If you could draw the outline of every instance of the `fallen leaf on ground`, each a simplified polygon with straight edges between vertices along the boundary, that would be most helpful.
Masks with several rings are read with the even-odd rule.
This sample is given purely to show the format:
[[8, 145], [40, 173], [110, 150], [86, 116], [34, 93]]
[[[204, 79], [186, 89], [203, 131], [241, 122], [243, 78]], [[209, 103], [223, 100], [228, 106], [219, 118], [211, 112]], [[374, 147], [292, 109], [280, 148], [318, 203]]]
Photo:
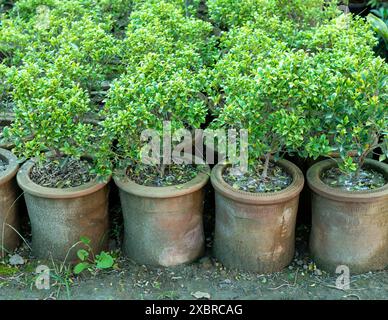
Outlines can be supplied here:
[[198, 291], [194, 293], [191, 293], [191, 295], [197, 299], [210, 299], [210, 294], [205, 292]]
[[22, 258], [19, 254], [15, 254], [11, 256], [9, 260], [9, 264], [14, 266], [17, 265], [23, 265], [25, 262], [23, 258], [23, 256]]

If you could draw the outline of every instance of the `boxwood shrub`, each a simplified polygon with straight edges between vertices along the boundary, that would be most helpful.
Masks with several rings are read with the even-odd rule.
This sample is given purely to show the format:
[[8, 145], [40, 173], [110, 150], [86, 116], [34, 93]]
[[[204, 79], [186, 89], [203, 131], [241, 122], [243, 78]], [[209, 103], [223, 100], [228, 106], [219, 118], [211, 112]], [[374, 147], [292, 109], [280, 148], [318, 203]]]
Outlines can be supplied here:
[[[2, 12], [0, 22], [0, 104], [14, 107], [15, 120], [11, 127], [4, 130], [4, 135], [15, 140], [17, 154], [26, 157], [41, 155], [48, 149], [58, 154], [79, 157], [83, 152], [96, 155], [98, 174], [105, 175], [124, 159], [134, 163], [140, 160], [142, 143], [140, 136], [143, 129], [154, 129], [161, 132], [164, 121], [171, 121], [173, 129], [204, 127], [209, 108], [213, 117], [212, 128], [249, 129], [249, 151], [252, 168], [260, 166], [261, 159], [278, 158], [287, 153], [298, 153], [303, 157], [332, 156], [335, 152], [340, 155], [339, 167], [348, 174], [357, 171], [362, 165], [366, 155], [379, 149], [387, 153], [387, 64], [372, 51], [378, 42], [372, 28], [364, 19], [342, 14], [334, 2], [322, 0], [250, 0], [246, 1], [206, 0], [209, 16], [198, 15], [203, 11], [203, 2], [198, 0], [63, 0], [19, 0]], [[84, 122], [85, 117], [91, 113], [98, 114], [102, 120], [98, 128]], [[93, 143], [98, 135], [100, 144]]]

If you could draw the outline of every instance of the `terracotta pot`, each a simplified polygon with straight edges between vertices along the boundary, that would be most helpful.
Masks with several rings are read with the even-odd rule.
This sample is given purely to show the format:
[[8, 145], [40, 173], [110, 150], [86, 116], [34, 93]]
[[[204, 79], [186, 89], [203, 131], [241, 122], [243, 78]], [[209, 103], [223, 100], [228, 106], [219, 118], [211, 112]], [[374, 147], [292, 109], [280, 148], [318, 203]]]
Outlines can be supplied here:
[[18, 246], [20, 239], [17, 231], [19, 228], [18, 207], [18, 203], [17, 199], [20, 192], [19, 191], [17, 186], [15, 177], [19, 167], [16, 156], [9, 151], [0, 148], [0, 158], [4, 161], [8, 163], [7, 169], [0, 173], [0, 258], [6, 253], [14, 250]]
[[292, 183], [284, 190], [272, 193], [251, 193], [237, 190], [225, 182], [222, 175], [227, 165], [219, 164], [212, 169], [211, 180], [216, 192], [216, 219], [214, 251], [216, 256], [225, 266], [242, 270], [263, 273], [270, 273], [279, 271], [290, 263], [294, 255], [295, 224], [298, 207], [299, 196], [304, 184], [304, 178], [300, 169], [287, 160], [281, 160], [277, 163], [287, 170], [293, 177]]
[[[304, 224], [311, 225], [311, 191], [307, 184], [305, 184], [304, 188], [301, 193], [299, 209], [298, 215], [298, 219], [305, 218], [301, 220]], [[304, 175], [306, 175], [308, 169], [316, 163], [328, 159], [328, 157], [335, 158], [340, 158], [341, 156], [339, 152], [332, 152], [327, 156], [329, 157], [321, 156], [315, 159], [311, 157], [307, 157], [299, 162], [292, 161], [295, 163], [301, 168]], [[349, 151], [348, 155], [353, 157], [357, 157], [357, 151]], [[371, 153], [366, 157], [370, 158], [374, 155]]]
[[30, 178], [30, 173], [32, 168], [35, 164], [35, 160], [29, 160], [22, 166], [17, 175], [17, 182], [24, 192], [28, 213], [31, 221], [32, 235], [32, 245], [33, 255], [38, 258], [51, 258], [62, 261], [66, 259], [70, 262], [77, 260], [76, 255], [77, 248], [72, 248], [80, 239], [83, 235], [91, 240], [90, 246], [95, 254], [99, 253], [107, 247], [108, 237], [108, 201], [109, 189], [107, 183], [98, 183], [93, 181], [78, 187], [62, 189], [43, 187], [33, 182]]
[[204, 193], [203, 189], [209, 178], [210, 169], [207, 165], [205, 172], [199, 174], [192, 180], [187, 183], [176, 186], [166, 187], [153, 187], [140, 185], [130, 180], [123, 171], [113, 178], [120, 191], [120, 196], [124, 219], [124, 253], [133, 260], [141, 264], [159, 266], [173, 266], [190, 262], [201, 256], [204, 250], [203, 211]]
[[[312, 191], [312, 228], [310, 240], [310, 250], [318, 266], [333, 273], [339, 265], [349, 266], [351, 274], [383, 269], [388, 266], [388, 183], [384, 187], [373, 190], [353, 192], [330, 187], [322, 182], [321, 177], [322, 172], [336, 165], [334, 160], [325, 160], [314, 165], [307, 171], [307, 178], [308, 184]], [[388, 165], [371, 159], [366, 159], [365, 165], [383, 173], [388, 180]]]

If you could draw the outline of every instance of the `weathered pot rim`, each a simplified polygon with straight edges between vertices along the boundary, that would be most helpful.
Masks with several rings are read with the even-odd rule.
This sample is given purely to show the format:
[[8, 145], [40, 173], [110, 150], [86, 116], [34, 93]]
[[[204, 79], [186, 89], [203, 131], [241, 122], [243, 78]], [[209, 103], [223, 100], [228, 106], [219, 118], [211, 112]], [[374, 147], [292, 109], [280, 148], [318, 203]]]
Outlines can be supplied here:
[[15, 176], [19, 168], [18, 160], [16, 156], [11, 152], [5, 149], [1, 148], [0, 149], [0, 156], [7, 159], [8, 163], [6, 170], [5, 170], [0, 173], [0, 185], [1, 185], [7, 182]]
[[172, 198], [181, 196], [192, 193], [200, 189], [206, 185], [209, 179], [210, 173], [210, 167], [206, 164], [201, 164], [204, 168], [204, 170], [200, 171], [195, 178], [186, 183], [177, 185], [164, 187], [160, 187], [146, 186], [138, 184], [130, 179], [125, 173], [124, 169], [118, 170], [119, 175], [114, 175], [113, 178], [117, 186], [122, 190], [130, 194], [146, 198], [156, 198], [160, 199], [165, 198]]
[[77, 187], [65, 188], [64, 189], [44, 187], [37, 184], [33, 182], [30, 178], [30, 173], [33, 167], [37, 162], [37, 158], [33, 158], [24, 163], [20, 169], [17, 175], [17, 182], [20, 188], [25, 192], [31, 195], [43, 198], [56, 199], [68, 199], [82, 197], [93, 193], [103, 188], [107, 185], [111, 178], [110, 176], [106, 182], [100, 183], [94, 180], [82, 185]]
[[[339, 201], [354, 202], [372, 202], [377, 199], [375, 198], [388, 197], [388, 183], [383, 186], [383, 187], [371, 190], [357, 191], [349, 191], [331, 187], [325, 184], [320, 177], [322, 171], [331, 168], [338, 163], [332, 159], [328, 159], [318, 162], [309, 168], [306, 175], [308, 185], [313, 191], [330, 199]], [[378, 168], [380, 172], [385, 172], [386, 177], [388, 174], [388, 165], [372, 159], [366, 159], [364, 163], [373, 168]]]
[[219, 163], [213, 169], [211, 175], [211, 182], [216, 191], [224, 196], [240, 203], [255, 204], [259, 205], [262, 204], [272, 204], [285, 202], [296, 197], [301, 191], [304, 185], [304, 177], [302, 172], [296, 165], [289, 161], [281, 158], [277, 163], [286, 169], [292, 176], [293, 180], [290, 185], [281, 191], [266, 193], [252, 193], [235, 189], [227, 183], [225, 181], [222, 176], [223, 171], [229, 165], [225, 162]]

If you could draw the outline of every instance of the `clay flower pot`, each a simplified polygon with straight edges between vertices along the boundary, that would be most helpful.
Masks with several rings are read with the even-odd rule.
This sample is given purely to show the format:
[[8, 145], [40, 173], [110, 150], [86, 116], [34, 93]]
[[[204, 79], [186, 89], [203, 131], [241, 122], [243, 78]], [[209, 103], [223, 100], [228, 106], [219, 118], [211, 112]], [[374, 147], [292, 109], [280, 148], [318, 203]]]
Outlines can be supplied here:
[[159, 266], [173, 266], [193, 261], [203, 254], [204, 249], [203, 212], [204, 193], [203, 188], [208, 181], [210, 170], [207, 165], [205, 172], [200, 172], [193, 180], [181, 185], [166, 187], [153, 187], [140, 185], [130, 180], [123, 171], [113, 178], [119, 188], [124, 220], [124, 253], [133, 260], [141, 264]]
[[20, 239], [16, 231], [17, 231], [19, 226], [18, 211], [18, 203], [17, 199], [20, 192], [19, 191], [17, 186], [15, 177], [19, 167], [16, 156], [9, 151], [0, 148], [0, 157], [4, 162], [9, 163], [5, 171], [0, 172], [0, 258], [6, 253], [14, 250], [18, 246]]
[[81, 237], [88, 237], [91, 241], [90, 245], [95, 254], [99, 253], [107, 247], [108, 237], [108, 199], [109, 189], [107, 183], [99, 183], [92, 181], [81, 186], [77, 187], [61, 189], [43, 187], [33, 182], [30, 178], [30, 172], [35, 163], [35, 160], [29, 160], [22, 166], [17, 175], [17, 182], [24, 192], [28, 213], [31, 221], [32, 233], [32, 252], [35, 257], [43, 259], [52, 257], [55, 260], [66, 260], [72, 262], [76, 260], [76, 248], [69, 249], [79, 241]]
[[[326, 160], [313, 165], [307, 172], [308, 185], [312, 190], [312, 229], [310, 239], [310, 250], [318, 266], [330, 272], [335, 272], [338, 265], [345, 265], [349, 267], [351, 273], [361, 273], [374, 270], [381, 270], [388, 266], [388, 184], [378, 189], [354, 192], [341, 190], [325, 185], [320, 178], [322, 172], [336, 165], [334, 160]], [[366, 159], [365, 165], [384, 174], [388, 180], [388, 165], [371, 159]]]
[[214, 249], [215, 255], [226, 267], [235, 268], [245, 271], [251, 271], [261, 273], [270, 273], [280, 271], [293, 260], [294, 252], [295, 225], [298, 207], [299, 196], [304, 184], [304, 177], [299, 168], [287, 160], [281, 160], [277, 163], [287, 170], [293, 177], [292, 183], [282, 191], [271, 193], [251, 193], [235, 189], [224, 181], [222, 175], [227, 165], [219, 164], [212, 169], [211, 180], [216, 192], [216, 220]]

